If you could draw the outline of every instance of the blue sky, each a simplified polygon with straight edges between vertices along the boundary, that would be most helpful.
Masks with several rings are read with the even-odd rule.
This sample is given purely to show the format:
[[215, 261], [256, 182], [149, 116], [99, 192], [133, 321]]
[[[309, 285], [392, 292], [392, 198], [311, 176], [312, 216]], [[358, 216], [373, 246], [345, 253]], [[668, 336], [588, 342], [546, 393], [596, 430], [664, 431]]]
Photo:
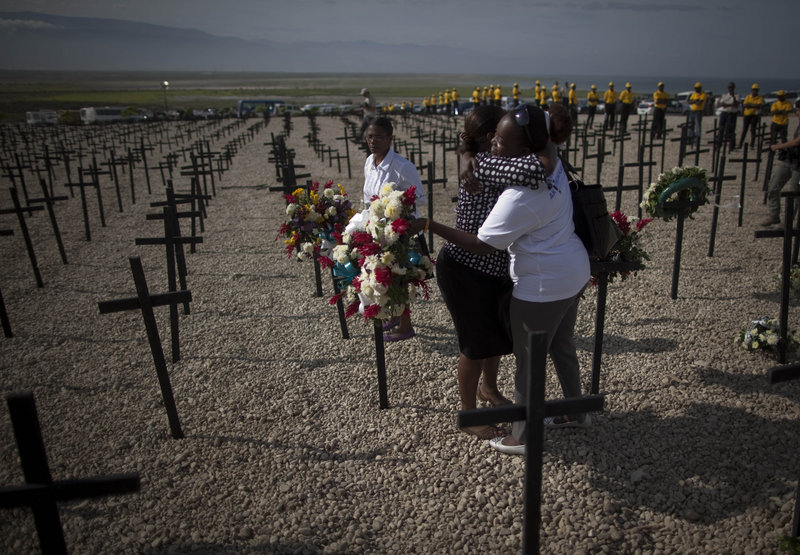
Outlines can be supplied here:
[[[1, 0], [0, 11], [35, 11], [61, 15], [125, 19], [176, 27], [197, 29], [216, 35], [290, 43], [310, 41], [372, 41], [401, 46], [405, 44], [467, 48], [516, 58], [529, 52], [531, 66], [522, 70], [559, 74], [700, 75], [723, 78], [730, 76], [793, 77], [797, 67], [797, 21], [800, 10], [797, 0], [705, 0], [701, 2], [650, 0], [587, 1], [465, 0], [369, 0]], [[516, 67], [475, 67], [475, 73], [516, 72]]]

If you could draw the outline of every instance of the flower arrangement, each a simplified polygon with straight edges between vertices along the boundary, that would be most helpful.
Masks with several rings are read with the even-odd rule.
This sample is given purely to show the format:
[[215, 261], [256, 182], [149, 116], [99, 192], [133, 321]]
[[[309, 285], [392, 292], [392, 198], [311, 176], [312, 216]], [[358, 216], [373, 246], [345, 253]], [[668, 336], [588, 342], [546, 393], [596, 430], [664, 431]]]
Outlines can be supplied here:
[[[622, 233], [617, 243], [605, 259], [610, 261], [633, 262], [643, 263], [650, 260], [650, 256], [642, 247], [640, 243], [641, 237], [639, 232], [654, 219], [650, 217], [639, 219], [632, 218], [619, 211], [609, 213]], [[637, 270], [619, 270], [608, 273], [608, 283], [612, 283], [616, 277], [624, 281], [631, 275], [636, 275]], [[598, 281], [597, 276], [593, 274], [591, 280], [593, 285], [597, 285]]]
[[[754, 352], [758, 350], [765, 351], [777, 352], [780, 342], [780, 328], [778, 320], [775, 318], [765, 316], [759, 319], [751, 321], [739, 334], [734, 340], [735, 343], [739, 343], [743, 348], [749, 351]], [[791, 350], [795, 349], [800, 345], [792, 330], [787, 330], [787, 350]]]
[[329, 300], [332, 305], [342, 298], [347, 304], [345, 313], [347, 317], [359, 312], [367, 319], [388, 320], [402, 315], [408, 308], [409, 303], [421, 288], [424, 298], [430, 298], [426, 281], [432, 272], [433, 264], [430, 257], [415, 250], [413, 243], [408, 234], [409, 222], [413, 215], [416, 198], [415, 187], [410, 187], [407, 191], [396, 190], [395, 183], [387, 183], [381, 189], [379, 196], [372, 201], [368, 210], [368, 218], [360, 219], [361, 225], [355, 226], [351, 223], [332, 252], [334, 274], [343, 290]]
[[[789, 288], [790, 292], [793, 296], [800, 297], [800, 265], [794, 264], [791, 268], [789, 274]], [[775, 275], [775, 279], [780, 287], [782, 277], [783, 276], [779, 273]]]
[[296, 251], [299, 260], [316, 258], [328, 252], [335, 242], [335, 235], [343, 232], [348, 222], [355, 212], [340, 183], [334, 186], [333, 181], [329, 179], [320, 190], [320, 182], [314, 181], [308, 189], [298, 188], [291, 194], [283, 195], [287, 202], [286, 212], [287, 220], [281, 225], [276, 238], [283, 236], [288, 258]]
[[660, 174], [655, 182], [651, 184], [645, 194], [641, 206], [650, 216], [660, 218], [668, 221], [678, 215], [678, 209], [664, 206], [665, 201], [690, 201], [696, 204], [685, 209], [684, 214], [690, 217], [696, 212], [699, 206], [708, 202], [707, 196], [711, 193], [705, 170], [697, 167], [676, 167], [671, 170]]

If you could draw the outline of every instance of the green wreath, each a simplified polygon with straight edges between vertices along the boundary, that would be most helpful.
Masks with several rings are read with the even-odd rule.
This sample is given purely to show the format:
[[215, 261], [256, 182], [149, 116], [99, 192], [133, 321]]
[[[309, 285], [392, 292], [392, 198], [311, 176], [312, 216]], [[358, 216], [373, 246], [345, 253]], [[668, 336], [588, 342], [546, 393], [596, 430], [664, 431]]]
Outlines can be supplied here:
[[[677, 215], [682, 210], [690, 219], [700, 206], [708, 202], [708, 196], [711, 192], [705, 170], [695, 167], [677, 167], [672, 170], [661, 174], [656, 182], [652, 183], [645, 195], [642, 206], [650, 216], [668, 221]], [[688, 207], [679, 209], [669, 205], [675, 201], [688, 201], [693, 204]]]

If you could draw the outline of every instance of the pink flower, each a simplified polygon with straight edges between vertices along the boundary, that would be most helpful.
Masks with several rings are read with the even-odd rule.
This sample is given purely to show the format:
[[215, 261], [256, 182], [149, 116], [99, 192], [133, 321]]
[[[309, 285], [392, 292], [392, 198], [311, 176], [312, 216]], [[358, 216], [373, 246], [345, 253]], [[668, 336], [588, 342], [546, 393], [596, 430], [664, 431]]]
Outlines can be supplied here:
[[626, 216], [622, 212], [618, 211], [610, 212], [610, 215], [615, 221], [622, 232], [627, 235], [630, 231], [630, 224]]
[[639, 220], [636, 225], [636, 230], [638, 231], [645, 227], [645, 226], [649, 223], [654, 219], [651, 217], [647, 217], [649, 218], [644, 218]]

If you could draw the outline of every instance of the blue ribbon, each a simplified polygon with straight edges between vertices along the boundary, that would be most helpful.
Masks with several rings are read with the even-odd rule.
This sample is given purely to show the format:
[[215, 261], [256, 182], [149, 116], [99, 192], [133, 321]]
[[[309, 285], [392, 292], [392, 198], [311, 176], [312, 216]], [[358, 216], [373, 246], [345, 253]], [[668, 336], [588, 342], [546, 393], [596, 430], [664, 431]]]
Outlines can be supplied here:
[[414, 266], [418, 266], [421, 260], [421, 254], [413, 250], [409, 250], [408, 254], [409, 258], [409, 263]]
[[356, 277], [360, 272], [358, 266], [350, 262], [343, 264], [337, 262], [333, 267], [333, 273], [335, 278], [340, 281], [341, 286], [349, 286], [355, 276]]

